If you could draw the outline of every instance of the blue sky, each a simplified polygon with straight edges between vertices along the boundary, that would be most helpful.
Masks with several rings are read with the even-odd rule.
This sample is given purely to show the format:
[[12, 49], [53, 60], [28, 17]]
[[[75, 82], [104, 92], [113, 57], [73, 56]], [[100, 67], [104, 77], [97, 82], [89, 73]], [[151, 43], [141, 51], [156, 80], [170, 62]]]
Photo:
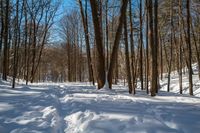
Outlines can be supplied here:
[[72, 10], [76, 8], [78, 8], [77, 0], [62, 0], [61, 10], [64, 11], [68, 11]]
[[54, 34], [51, 34], [50, 40], [54, 42], [55, 41], [59, 41], [61, 40], [57, 31], [57, 30], [59, 23], [60, 20], [64, 14], [71, 11], [72, 10], [77, 8], [78, 10], [79, 8], [77, 2], [77, 0], [61, 0], [61, 4], [59, 10], [58, 9], [57, 14], [54, 20], [55, 21], [53, 26], [52, 29], [52, 33]]

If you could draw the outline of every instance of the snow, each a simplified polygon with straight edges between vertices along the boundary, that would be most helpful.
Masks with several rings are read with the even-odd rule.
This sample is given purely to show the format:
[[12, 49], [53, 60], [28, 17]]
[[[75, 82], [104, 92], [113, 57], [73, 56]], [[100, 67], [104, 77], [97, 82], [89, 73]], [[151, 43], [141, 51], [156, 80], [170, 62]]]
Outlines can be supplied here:
[[166, 92], [166, 88], [167, 78], [160, 82], [162, 87], [157, 97], [152, 97], [148, 95], [143, 91], [137, 90], [137, 95], [132, 95], [128, 94], [128, 88], [121, 85], [114, 85], [112, 90], [105, 89], [97, 90], [95, 87], [88, 83], [36, 83], [26, 86], [21, 83], [17, 85], [16, 89], [12, 89], [9, 82], [4, 82], [0, 81], [0, 133], [119, 133], [191, 133], [199, 133], [200, 127], [200, 83], [197, 74], [194, 75], [194, 94], [197, 96], [188, 96], [188, 86], [187, 75], [184, 76], [183, 85], [184, 89], [184, 95], [179, 95], [178, 77], [176, 73], [173, 72], [170, 92]]
[[[193, 94], [196, 96], [200, 97], [200, 81], [198, 75], [198, 67], [197, 63], [196, 63], [192, 65], [193, 71], [194, 72], [193, 77]], [[170, 92], [172, 92], [178, 94], [179, 92], [179, 80], [177, 72], [175, 71], [176, 72], [172, 72], [170, 86]], [[188, 87], [189, 89], [188, 75], [187, 70], [185, 75], [183, 75], [182, 83], [183, 89], [183, 94], [189, 94], [189, 90]], [[167, 78], [164, 79], [160, 81], [162, 87], [161, 90], [166, 91], [167, 91]], [[166, 73], [165, 76], [167, 75]]]

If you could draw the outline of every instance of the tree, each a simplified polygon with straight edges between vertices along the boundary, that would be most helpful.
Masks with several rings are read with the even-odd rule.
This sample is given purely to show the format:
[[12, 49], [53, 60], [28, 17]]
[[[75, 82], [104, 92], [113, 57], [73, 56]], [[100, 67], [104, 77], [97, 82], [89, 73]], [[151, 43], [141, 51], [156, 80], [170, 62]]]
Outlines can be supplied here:
[[95, 37], [97, 49], [97, 77], [98, 89], [100, 89], [104, 87], [105, 81], [106, 78], [104, 77], [106, 76], [105, 73], [105, 59], [103, 45], [102, 33], [101, 30], [100, 17], [98, 13], [99, 12], [98, 5], [98, 4], [96, 0], [90, 0], [90, 3], [92, 11], [93, 25], [94, 25]]
[[144, 1], [140, 0], [140, 76], [141, 86], [141, 90], [143, 90], [143, 20], [142, 15], [143, 17], [142, 12], [142, 7], [143, 9], [142, 2]]
[[182, 0], [179, 0], [179, 21], [178, 19], [179, 23], [178, 21], [179, 33], [179, 91], [181, 95], [182, 93], [182, 43], [183, 45], [182, 36], [181, 25], [181, 21], [182, 7]]
[[3, 33], [4, 39], [4, 45], [3, 56], [4, 54], [3, 59], [3, 80], [7, 80], [8, 70], [8, 44], [9, 46], [8, 38], [9, 22], [9, 15], [10, 1], [8, 0], [6, 2], [5, 14], [4, 27], [4, 35]]
[[135, 84], [136, 80], [136, 72], [137, 64], [135, 60], [135, 51], [133, 32], [133, 26], [132, 11], [132, 4], [131, 0], [129, 0], [129, 14], [130, 28], [130, 38], [131, 52], [131, 63], [132, 77], [133, 92], [134, 95], [136, 92], [135, 90], [136, 86], [136, 82]]
[[[15, 88], [15, 80], [17, 75], [18, 65], [19, 56], [18, 55], [19, 48], [20, 38], [20, 32], [19, 28], [20, 30], [19, 15], [19, 0], [17, 0], [16, 5], [16, 16], [15, 21], [16, 19], [15, 23], [14, 38], [15, 36], [14, 41], [14, 53], [13, 68], [13, 79], [12, 88]], [[21, 14], [23, 12], [22, 10]]]
[[[149, 93], [149, 77], [148, 79], [149, 75], [149, 38], [148, 34], [149, 26], [149, 16], [147, 11], [146, 16], [146, 66], [145, 64], [146, 68], [146, 75], [145, 73], [146, 77], [146, 91], [148, 95]], [[148, 11], [148, 0], [145, 1], [146, 10]]]
[[187, 42], [188, 46], [187, 44], [188, 48], [188, 61], [189, 65], [188, 63], [189, 67], [188, 69], [189, 77], [189, 94], [192, 95], [193, 95], [193, 88], [192, 73], [192, 51], [191, 47], [190, 32], [190, 21], [191, 17], [190, 12], [190, 0], [187, 0], [186, 4], [187, 12]]
[[85, 36], [86, 48], [87, 54], [88, 64], [89, 80], [91, 83], [92, 81], [94, 86], [93, 68], [92, 65], [90, 50], [90, 45], [89, 38], [88, 27], [87, 12], [87, 0], [85, 1], [86, 3], [85, 16], [84, 13], [82, 3], [82, 2], [83, 1], [79, 0], [79, 5], [82, 18], [82, 22], [84, 29]]
[[153, 8], [152, 4], [152, 0], [149, 0], [148, 5], [149, 21], [149, 41], [151, 49], [151, 96], [155, 96], [156, 94], [157, 86], [158, 88], [157, 81], [157, 77], [156, 73], [157, 69], [156, 63], [157, 65], [157, 58], [155, 53], [156, 51], [156, 47], [154, 41], [153, 25], [153, 19], [152, 6]]
[[154, 3], [154, 42], [155, 52], [154, 50], [155, 54], [155, 59], [156, 61], [154, 66], [152, 66], [156, 68], [154, 68], [156, 72], [155, 71], [156, 77], [157, 79], [155, 84], [157, 84], [156, 91], [157, 94], [158, 92], [159, 83], [159, 79], [158, 76], [159, 78], [158, 71], [158, 57], [157, 59], [158, 55], [157, 52], [158, 54], [158, 44], [159, 46], [158, 41], [158, 0], [155, 0]]
[[120, 15], [119, 22], [117, 30], [115, 37], [114, 44], [112, 49], [112, 53], [110, 59], [110, 65], [108, 71], [107, 79], [109, 84], [109, 87], [111, 90], [112, 86], [112, 79], [114, 66], [116, 62], [117, 58], [117, 54], [119, 46], [120, 39], [123, 25], [123, 20], [125, 19], [125, 15], [128, 2], [128, 0], [122, 0], [122, 5], [120, 11]]
[[125, 50], [125, 54], [126, 58], [125, 56], [126, 60], [126, 73], [128, 82], [129, 92], [131, 95], [132, 91], [132, 83], [131, 74], [130, 67], [129, 52], [128, 40], [127, 29], [127, 19], [125, 14], [124, 23], [124, 36]]

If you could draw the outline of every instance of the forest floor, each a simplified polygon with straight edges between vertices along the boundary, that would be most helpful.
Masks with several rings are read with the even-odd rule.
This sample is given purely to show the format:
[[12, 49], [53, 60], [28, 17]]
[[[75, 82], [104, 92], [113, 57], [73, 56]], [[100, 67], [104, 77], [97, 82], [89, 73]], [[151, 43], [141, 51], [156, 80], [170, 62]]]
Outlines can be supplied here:
[[0, 133], [79, 133], [199, 133], [200, 129], [200, 82], [196, 73], [197, 71], [193, 66], [194, 73], [193, 77], [194, 89], [194, 96], [188, 96], [188, 78], [187, 74], [183, 76], [183, 95], [179, 94], [178, 76], [174, 71], [171, 78], [170, 92], [166, 92], [167, 88], [167, 80], [166, 75], [160, 82], [161, 88], [157, 96], [153, 97], [147, 95], [145, 90], [141, 91], [139, 83], [138, 82], [138, 87], [135, 95], [128, 94], [128, 88], [122, 85], [114, 85], [113, 90], [105, 89], [98, 90], [93, 86], [88, 83], [36, 83], [26, 86], [22, 83], [18, 83], [15, 89], [11, 89], [11, 82], [0, 81]]

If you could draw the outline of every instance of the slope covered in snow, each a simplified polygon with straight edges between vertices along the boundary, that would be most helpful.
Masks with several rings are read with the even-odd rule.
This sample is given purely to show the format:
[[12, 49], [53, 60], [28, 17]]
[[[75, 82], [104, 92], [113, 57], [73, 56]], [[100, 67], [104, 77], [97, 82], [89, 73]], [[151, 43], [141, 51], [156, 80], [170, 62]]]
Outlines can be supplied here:
[[158, 96], [154, 97], [147, 96], [145, 92], [137, 91], [137, 96], [129, 95], [126, 87], [122, 86], [114, 86], [113, 91], [105, 90], [96, 90], [95, 87], [85, 83], [57, 84], [35, 84], [28, 86], [18, 85], [17, 89], [11, 89], [7, 83], [0, 83], [0, 132], [3, 133], [79, 133], [157, 133], [199, 133], [200, 127], [200, 97], [190, 97], [186, 95], [180, 95], [172, 93], [167, 93], [161, 90]]
[[[193, 92], [194, 96], [196, 96], [200, 97], [200, 80], [198, 74], [198, 65], [196, 63], [192, 65], [194, 75], [193, 73]], [[177, 71], [175, 71], [171, 73], [170, 90], [170, 92], [172, 92], [176, 94], [180, 93], [179, 92], [179, 77], [177, 73]], [[183, 93], [184, 94], [188, 95], [189, 93], [189, 84], [187, 68], [183, 68], [185, 69], [185, 74], [183, 73], [182, 81]], [[161, 90], [166, 91], [167, 91], [167, 74], [164, 74], [164, 79], [160, 81], [161, 86]]]

